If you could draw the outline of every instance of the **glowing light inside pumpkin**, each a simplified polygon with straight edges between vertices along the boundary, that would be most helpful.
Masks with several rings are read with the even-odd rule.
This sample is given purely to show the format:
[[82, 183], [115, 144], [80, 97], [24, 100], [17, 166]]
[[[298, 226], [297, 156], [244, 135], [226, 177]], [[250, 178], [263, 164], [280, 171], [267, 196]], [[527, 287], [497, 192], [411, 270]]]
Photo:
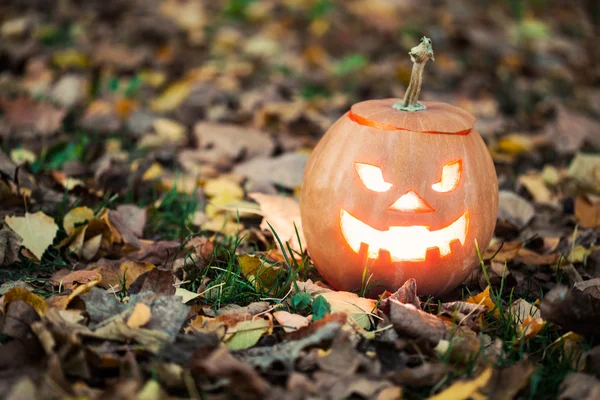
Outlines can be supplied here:
[[365, 186], [369, 189], [373, 191], [380, 192], [385, 192], [389, 190], [393, 185], [390, 183], [385, 182], [381, 169], [375, 166], [363, 163], [358, 163], [358, 161], [355, 165], [356, 170], [361, 180]]
[[390, 206], [389, 208], [396, 211], [413, 212], [422, 213], [435, 211], [424, 200], [413, 191], [409, 191], [403, 195]]
[[461, 160], [458, 160], [445, 164], [442, 169], [442, 174], [440, 182], [436, 183], [432, 185], [432, 189], [438, 192], [448, 192], [453, 190], [457, 187], [459, 183], [462, 170], [462, 164]]
[[393, 262], [402, 261], [425, 261], [429, 249], [438, 248], [443, 258], [451, 253], [450, 244], [457, 239], [463, 246], [467, 236], [469, 224], [469, 215], [468, 211], [447, 226], [438, 230], [430, 231], [428, 226], [393, 226], [384, 231], [380, 231], [361, 221], [342, 208], [340, 215], [341, 219], [341, 231], [346, 241], [353, 251], [358, 253], [363, 242], [368, 246], [367, 254], [370, 259], [378, 258], [381, 250], [388, 250]]

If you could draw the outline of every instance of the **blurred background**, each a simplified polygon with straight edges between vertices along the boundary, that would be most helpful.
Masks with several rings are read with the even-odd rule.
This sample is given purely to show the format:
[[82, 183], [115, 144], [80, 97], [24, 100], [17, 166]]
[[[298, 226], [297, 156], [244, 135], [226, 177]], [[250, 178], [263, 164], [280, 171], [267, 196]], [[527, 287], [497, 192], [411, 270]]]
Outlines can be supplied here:
[[[600, 79], [598, 35], [600, 3], [592, 1], [507, 0], [503, 1], [321, 0], [92, 0], [86, 1], [2, 0], [0, 9], [0, 142], [3, 152], [18, 164], [26, 164], [37, 179], [22, 180], [43, 209], [58, 208], [65, 190], [75, 190], [80, 201], [156, 201], [156, 191], [176, 190], [203, 199], [212, 195], [195, 189], [224, 174], [246, 191], [298, 193], [308, 152], [329, 126], [355, 102], [370, 98], [401, 97], [410, 77], [411, 63], [407, 52], [425, 35], [433, 40], [436, 61], [427, 64], [421, 99], [451, 102], [477, 115], [476, 125], [492, 152], [503, 188], [515, 189], [529, 199], [537, 197], [534, 189], [517, 181], [518, 175], [533, 170], [542, 186], [557, 184], [561, 171], [577, 152], [600, 149]], [[217, 229], [209, 209], [188, 220], [207, 229]], [[556, 191], [542, 193], [556, 203]]]

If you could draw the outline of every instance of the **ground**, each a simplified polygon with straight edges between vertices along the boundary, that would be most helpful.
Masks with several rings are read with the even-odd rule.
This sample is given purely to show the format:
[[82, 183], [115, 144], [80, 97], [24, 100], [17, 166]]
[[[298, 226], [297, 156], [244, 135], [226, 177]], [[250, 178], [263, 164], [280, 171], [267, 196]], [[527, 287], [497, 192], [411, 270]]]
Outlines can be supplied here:
[[[600, 349], [598, 345], [600, 309], [600, 94], [598, 64], [598, 7], [593, 2], [507, 1], [481, 3], [477, 1], [185, 0], [2, 1], [0, 5], [0, 374], [0, 391], [8, 398], [160, 398], [434, 399], [591, 399], [600, 398]], [[436, 61], [426, 64], [420, 100], [448, 102], [471, 112], [495, 164], [500, 192], [497, 222], [490, 248], [480, 253], [474, 271], [458, 288], [440, 297], [429, 296], [411, 279], [395, 292], [368, 299], [368, 284], [349, 292], [332, 290], [308, 256], [299, 214], [303, 170], [312, 149], [329, 126], [360, 100], [402, 97], [410, 79], [412, 65], [408, 52], [424, 36], [431, 38]]]

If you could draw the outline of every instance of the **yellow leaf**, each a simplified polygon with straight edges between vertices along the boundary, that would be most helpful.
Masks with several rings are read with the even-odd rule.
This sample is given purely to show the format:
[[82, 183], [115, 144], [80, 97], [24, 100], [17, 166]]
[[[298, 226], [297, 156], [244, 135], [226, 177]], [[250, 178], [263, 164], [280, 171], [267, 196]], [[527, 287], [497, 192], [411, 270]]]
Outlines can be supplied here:
[[69, 49], [63, 51], [55, 52], [52, 57], [53, 63], [62, 69], [73, 68], [86, 68], [88, 64], [88, 59], [86, 55], [74, 49]]
[[229, 202], [240, 200], [244, 197], [244, 192], [239, 183], [233, 181], [225, 178], [218, 178], [216, 179], [212, 179], [207, 181], [204, 186], [204, 190], [205, 194], [209, 197], [218, 197], [222, 205], [224, 200], [226, 200]]
[[587, 249], [580, 245], [576, 245], [578, 246], [573, 247], [569, 253], [567, 258], [569, 262], [574, 263], [581, 263], [591, 254], [594, 249], [593, 248]]
[[87, 207], [78, 207], [70, 210], [65, 216], [63, 222], [63, 226], [68, 236], [72, 236], [76, 231], [76, 226], [80, 225], [94, 218], [94, 212]]
[[155, 162], [145, 171], [142, 177], [143, 182], [144, 181], [150, 181], [156, 179], [158, 179], [164, 172], [164, 170], [161, 165]]
[[136, 303], [132, 313], [127, 320], [127, 326], [134, 328], [139, 328], [145, 325], [150, 321], [151, 317], [151, 310], [146, 304], [142, 303]]
[[240, 350], [247, 349], [255, 345], [261, 337], [271, 329], [272, 325], [270, 321], [262, 318], [258, 318], [254, 320], [238, 322], [234, 329], [235, 332], [231, 338], [226, 342], [227, 346], [230, 350]]
[[469, 297], [466, 302], [474, 304], [482, 304], [486, 306], [490, 312], [494, 310], [492, 314], [495, 318], [500, 318], [500, 313], [495, 304], [491, 298], [490, 293], [490, 287], [488, 286], [485, 290], [475, 296]]
[[189, 82], [185, 81], [178, 81], [169, 86], [163, 93], [151, 101], [150, 108], [155, 112], [162, 113], [171, 111], [177, 107], [188, 97], [191, 90], [191, 86]]
[[174, 296], [178, 296], [182, 297], [182, 303], [185, 304], [201, 296], [200, 294], [196, 293], [180, 287], [177, 287]]
[[486, 385], [492, 376], [493, 371], [491, 367], [488, 367], [475, 379], [468, 381], [457, 381], [443, 391], [434, 396], [430, 397], [429, 400], [464, 400], [472, 398], [487, 398], [478, 391]]
[[31, 151], [24, 148], [18, 148], [14, 149], [10, 152], [10, 158], [15, 164], [20, 165], [27, 163], [33, 164], [36, 160], [36, 154]]
[[238, 261], [243, 274], [253, 286], [260, 290], [268, 290], [272, 288], [276, 282], [282, 270], [282, 267], [274, 265], [270, 265], [268, 262], [264, 261], [258, 256], [254, 255], [245, 254], [238, 257]]
[[30, 306], [37, 312], [40, 317], [44, 316], [48, 308], [46, 303], [43, 298], [20, 287], [17, 287], [10, 290], [4, 294], [3, 299], [3, 308], [5, 313], [8, 304], [12, 302], [17, 300], [21, 300], [25, 302]]
[[58, 227], [52, 218], [41, 211], [34, 214], [26, 213], [24, 217], [6, 217], [5, 222], [9, 227], [23, 239], [23, 246], [29, 250], [39, 261], [46, 250], [53, 242], [58, 231]]
[[506, 154], [513, 155], [517, 155], [523, 152], [530, 151], [533, 146], [532, 142], [530, 138], [522, 135], [516, 134], [509, 134], [498, 141], [498, 150]]

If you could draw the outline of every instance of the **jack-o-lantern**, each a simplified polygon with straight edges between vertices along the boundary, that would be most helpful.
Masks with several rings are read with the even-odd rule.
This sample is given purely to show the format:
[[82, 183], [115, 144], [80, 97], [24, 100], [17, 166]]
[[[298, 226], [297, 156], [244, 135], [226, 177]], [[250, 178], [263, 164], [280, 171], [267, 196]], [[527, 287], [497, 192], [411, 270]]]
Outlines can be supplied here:
[[403, 100], [394, 99], [374, 100], [357, 103], [329, 129], [313, 151], [306, 167], [301, 199], [302, 223], [310, 255], [318, 270], [333, 287], [343, 290], [355, 290], [369, 288], [372, 295], [385, 290], [395, 291], [409, 278], [415, 278], [420, 293], [441, 294], [459, 285], [478, 264], [476, 241], [482, 252], [489, 244], [495, 227], [498, 199], [497, 179], [492, 159], [482, 139], [474, 127], [475, 118], [467, 112], [449, 104], [434, 102], [418, 102], [423, 68], [428, 59], [433, 57], [430, 39], [424, 37], [419, 45], [409, 52], [414, 63], [410, 84]]

